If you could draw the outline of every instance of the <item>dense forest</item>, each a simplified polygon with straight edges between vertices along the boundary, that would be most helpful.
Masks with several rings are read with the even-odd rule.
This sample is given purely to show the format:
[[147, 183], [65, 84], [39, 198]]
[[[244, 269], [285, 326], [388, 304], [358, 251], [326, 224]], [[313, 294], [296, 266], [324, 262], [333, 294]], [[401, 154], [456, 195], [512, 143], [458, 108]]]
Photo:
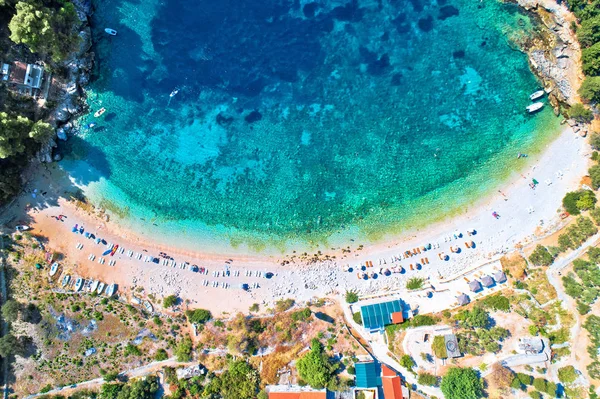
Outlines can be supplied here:
[[[69, 57], [79, 44], [78, 27], [81, 22], [72, 3], [62, 0], [0, 0], [0, 62], [5, 63], [26, 60], [43, 64], [46, 70], [58, 69]], [[31, 159], [39, 149], [41, 144], [54, 135], [54, 128], [44, 120], [43, 116], [49, 114], [36, 112], [37, 103], [33, 98], [13, 92], [5, 85], [0, 85], [0, 206], [20, 191], [21, 185], [21, 173]]]

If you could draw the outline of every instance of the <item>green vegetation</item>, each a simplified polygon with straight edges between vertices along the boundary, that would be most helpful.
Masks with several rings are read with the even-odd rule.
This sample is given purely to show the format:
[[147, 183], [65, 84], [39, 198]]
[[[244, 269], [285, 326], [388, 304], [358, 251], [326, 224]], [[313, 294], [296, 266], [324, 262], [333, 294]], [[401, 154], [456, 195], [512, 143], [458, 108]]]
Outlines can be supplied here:
[[575, 103], [568, 111], [568, 116], [576, 121], [580, 123], [587, 123], [591, 122], [594, 118], [593, 112], [580, 103]]
[[600, 379], [600, 361], [597, 348], [600, 347], [600, 317], [596, 315], [590, 315], [585, 322], [583, 326], [588, 332], [590, 336], [590, 344], [587, 349], [590, 356], [593, 360], [587, 367], [588, 372], [590, 376], [595, 379]]
[[155, 354], [154, 359], [156, 361], [160, 361], [167, 360], [168, 358], [168, 354], [166, 350], [162, 348], [159, 348]]
[[451, 367], [443, 377], [441, 384], [441, 389], [447, 399], [478, 399], [483, 397], [483, 384], [476, 371], [470, 368]]
[[461, 311], [455, 316], [456, 320], [459, 321], [462, 327], [475, 328], [486, 328], [490, 325], [490, 321], [489, 313], [479, 306], [475, 306], [472, 310], [467, 310]]
[[278, 300], [275, 304], [275, 308], [276, 312], [284, 312], [290, 309], [294, 306], [295, 302], [293, 299], [289, 298], [287, 299], [282, 299]]
[[537, 266], [548, 266], [552, 264], [554, 260], [554, 257], [545, 246], [538, 244], [535, 249], [529, 257], [529, 261], [533, 264]]
[[563, 199], [562, 203], [565, 210], [569, 213], [573, 215], [579, 215], [583, 211], [587, 210], [592, 209], [597, 201], [595, 195], [592, 191], [588, 190], [579, 190], [572, 192], [568, 192]]
[[443, 359], [447, 358], [447, 351], [445, 343], [445, 339], [444, 336], [440, 335], [436, 335], [433, 339], [432, 346], [432, 351], [435, 356], [440, 359]]
[[575, 368], [571, 365], [560, 368], [558, 371], [558, 377], [561, 382], [567, 384], [574, 382], [577, 378], [578, 374]]
[[588, 217], [578, 217], [576, 223], [566, 228], [565, 232], [559, 235], [558, 240], [559, 247], [561, 251], [565, 251], [568, 249], [575, 249], [579, 247], [590, 237], [597, 233], [598, 229]]
[[107, 383], [103, 384], [98, 398], [101, 399], [153, 399], [158, 391], [159, 389], [159, 384], [158, 377], [154, 376], [149, 376], [142, 379], [137, 379], [127, 384], [117, 383]]
[[358, 301], [359, 299], [358, 294], [354, 291], [347, 291], [345, 295], [345, 299], [347, 303], [354, 303]]
[[[600, 165], [593, 165], [593, 166], [589, 168], [588, 173], [590, 175], [592, 187], [596, 190], [600, 188]], [[596, 220], [596, 218], [593, 219]], [[587, 208], [590, 209], [592, 208]]]
[[420, 372], [418, 376], [418, 384], [422, 385], [431, 386], [438, 386], [439, 384], [439, 378], [429, 373], [424, 372]]
[[170, 308], [174, 306], [178, 303], [178, 297], [175, 295], [169, 295], [163, 299], [163, 307], [166, 308]]
[[335, 382], [335, 377], [334, 373], [338, 367], [331, 362], [321, 343], [317, 339], [313, 339], [311, 343], [311, 350], [297, 361], [297, 369], [301, 378], [312, 387], [316, 389], [321, 389]]
[[177, 346], [175, 350], [175, 354], [177, 361], [184, 362], [188, 362], [192, 360], [193, 344], [191, 338], [186, 336]]
[[30, 0], [18, 2], [15, 7], [16, 12], [9, 24], [11, 34], [10, 38], [14, 43], [26, 45], [32, 52], [50, 56], [55, 63], [66, 59], [70, 53], [76, 49], [80, 41], [76, 27], [79, 22], [73, 3], [58, 0], [59, 7], [55, 8], [46, 7], [41, 1]]
[[14, 355], [22, 355], [24, 352], [24, 347], [22, 341], [20, 340], [10, 333], [0, 338], [0, 356], [4, 358], [8, 358]]
[[412, 357], [410, 355], [404, 354], [400, 359], [400, 365], [410, 371], [416, 366], [416, 364]]
[[360, 325], [362, 325], [362, 317], [360, 312], [357, 312], [353, 313], [353, 318], [354, 322]]
[[582, 98], [591, 102], [600, 102], [600, 76], [588, 76], [583, 81], [579, 90], [579, 93]]
[[494, 295], [488, 296], [484, 298], [479, 302], [482, 307], [486, 309], [498, 310], [506, 312], [510, 311], [510, 303], [509, 299], [501, 294]]
[[309, 320], [312, 314], [312, 313], [309, 307], [307, 307], [302, 310], [297, 311], [293, 312], [290, 316], [293, 321], [305, 321]]
[[407, 282], [406, 287], [409, 290], [418, 290], [422, 288], [425, 281], [425, 279], [424, 278], [412, 277], [414, 278], [410, 278]]
[[256, 398], [259, 391], [260, 375], [250, 364], [243, 360], [238, 360], [234, 361], [230, 361], [226, 370], [222, 373], [213, 377], [205, 388], [202, 397], [209, 398], [217, 397], [224, 399], [252, 399]]
[[592, 304], [595, 303], [600, 293], [600, 270], [597, 265], [598, 259], [600, 256], [600, 249], [596, 248], [591, 248], [588, 252], [589, 261], [578, 259], [573, 262], [573, 269], [574, 273], [570, 273], [562, 278], [566, 293], [577, 300], [577, 305], [578, 311], [582, 314], [588, 313]]
[[8, 300], [3, 304], [1, 309], [2, 317], [8, 322], [15, 322], [18, 318], [20, 309], [20, 305], [17, 301], [13, 300]]
[[187, 318], [190, 323], [197, 324], [204, 324], [209, 321], [212, 317], [212, 315], [210, 311], [203, 309], [197, 309], [193, 310], [187, 310], [185, 313]]

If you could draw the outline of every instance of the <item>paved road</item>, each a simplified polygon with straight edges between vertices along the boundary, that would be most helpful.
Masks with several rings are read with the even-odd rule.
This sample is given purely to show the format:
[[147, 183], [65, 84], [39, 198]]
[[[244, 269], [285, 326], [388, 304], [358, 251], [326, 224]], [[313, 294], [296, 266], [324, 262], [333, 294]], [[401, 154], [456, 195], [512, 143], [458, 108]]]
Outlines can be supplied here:
[[[142, 377], [156, 372], [165, 367], [190, 366], [195, 364], [198, 362], [178, 362], [174, 357], [166, 360], [153, 362], [143, 366], [121, 373], [120, 375], [129, 377], [129, 379]], [[105, 383], [104, 378], [97, 378], [95, 379], [82, 382], [67, 387], [55, 389], [45, 393], [39, 393], [27, 396], [26, 399], [38, 397], [43, 395], [56, 394], [60, 393], [63, 394], [68, 394], [81, 389], [94, 389], [98, 388]]]

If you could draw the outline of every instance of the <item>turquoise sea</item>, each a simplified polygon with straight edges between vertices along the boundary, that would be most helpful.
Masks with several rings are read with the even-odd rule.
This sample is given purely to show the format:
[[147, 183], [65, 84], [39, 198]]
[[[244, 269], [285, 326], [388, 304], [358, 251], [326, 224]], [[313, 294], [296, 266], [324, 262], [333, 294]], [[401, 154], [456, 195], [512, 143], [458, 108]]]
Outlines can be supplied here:
[[[87, 92], [91, 113], [80, 120], [81, 135], [70, 141], [70, 154], [63, 164], [74, 180], [83, 185], [88, 198], [110, 210], [120, 224], [168, 244], [204, 251], [275, 251], [302, 249], [373, 242], [457, 212], [495, 188], [524, 162], [515, 160], [518, 152], [534, 154], [560, 129], [550, 107], [533, 116], [525, 114], [529, 94], [540, 87], [517, 43], [536, 32], [535, 22], [517, 7], [494, 0], [221, 0], [98, 0], [93, 18], [96, 59], [94, 80]], [[97, 119], [92, 114], [103, 106], [108, 111]], [[114, 37], [103, 32], [106, 27], [119, 31]]]

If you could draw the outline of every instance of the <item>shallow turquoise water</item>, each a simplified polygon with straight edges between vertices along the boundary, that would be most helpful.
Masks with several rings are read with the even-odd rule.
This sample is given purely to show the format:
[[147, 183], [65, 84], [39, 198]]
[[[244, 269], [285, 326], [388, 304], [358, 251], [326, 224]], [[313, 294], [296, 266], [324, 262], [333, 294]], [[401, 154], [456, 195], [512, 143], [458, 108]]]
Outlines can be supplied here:
[[[97, 59], [96, 81], [89, 88], [89, 103], [93, 111], [106, 106], [106, 114], [98, 119], [91, 114], [81, 120], [83, 136], [71, 143], [73, 151], [65, 165], [93, 201], [119, 211], [122, 224], [172, 244], [212, 251], [302, 247], [346, 242], [349, 237], [371, 241], [433, 220], [459, 209], [498, 185], [514, 169], [517, 152], [533, 152], [557, 130], [558, 124], [549, 107], [535, 116], [525, 115], [529, 94], [540, 87], [528, 67], [526, 56], [517, 50], [514, 41], [535, 31], [531, 21], [514, 6], [492, 1], [459, 0], [431, 2], [396, 0], [321, 1], [314, 3], [296, 0], [230, 1], [105, 1], [97, 4], [94, 17]], [[117, 37], [109, 37], [102, 32], [106, 26], [119, 30]], [[82, 127], [94, 120], [97, 124], [92, 130]], [[168, 94], [176, 87], [180, 92], [171, 99]]]

